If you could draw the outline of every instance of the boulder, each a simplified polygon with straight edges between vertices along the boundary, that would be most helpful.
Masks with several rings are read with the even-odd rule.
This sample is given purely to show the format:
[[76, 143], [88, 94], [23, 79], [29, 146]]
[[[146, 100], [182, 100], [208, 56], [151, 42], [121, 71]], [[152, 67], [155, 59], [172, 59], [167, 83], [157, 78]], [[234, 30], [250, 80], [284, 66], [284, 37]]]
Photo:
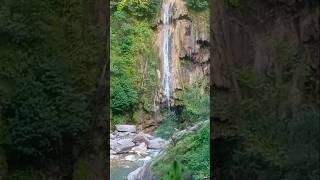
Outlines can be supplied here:
[[110, 139], [110, 147], [111, 149], [115, 149], [115, 148], [117, 145], [117, 141], [112, 139]]
[[113, 149], [116, 153], [120, 153], [128, 151], [133, 147], [136, 145], [132, 142], [132, 139], [122, 139], [117, 141], [116, 142], [112, 147], [111, 145], [112, 151]]
[[139, 155], [139, 156], [143, 155], [147, 155], [147, 146], [143, 141], [141, 144], [135, 147], [133, 147], [131, 151]]
[[113, 134], [110, 134], [110, 139], [115, 139], [117, 137]]
[[116, 125], [116, 130], [120, 132], [136, 132], [136, 126], [134, 125]]
[[110, 151], [110, 155], [113, 155], [118, 154], [113, 150], [111, 149]]
[[161, 138], [156, 138], [151, 140], [150, 140], [148, 144], [148, 148], [151, 149], [161, 149], [166, 145], [166, 141]]
[[154, 139], [154, 137], [152, 135], [148, 134], [144, 134], [146, 133], [143, 134], [150, 140]]
[[153, 180], [158, 179], [160, 178], [156, 178], [153, 174], [151, 169], [151, 165], [152, 161], [146, 161], [143, 166], [138, 168], [134, 171], [128, 174], [127, 179], [130, 180]]
[[133, 139], [133, 142], [138, 143], [144, 142], [144, 143], [148, 144], [149, 139], [147, 135], [142, 132], [140, 132], [140, 133], [136, 135]]
[[135, 156], [136, 155], [129, 155], [125, 157], [125, 160], [130, 161], [136, 161], [137, 160]]

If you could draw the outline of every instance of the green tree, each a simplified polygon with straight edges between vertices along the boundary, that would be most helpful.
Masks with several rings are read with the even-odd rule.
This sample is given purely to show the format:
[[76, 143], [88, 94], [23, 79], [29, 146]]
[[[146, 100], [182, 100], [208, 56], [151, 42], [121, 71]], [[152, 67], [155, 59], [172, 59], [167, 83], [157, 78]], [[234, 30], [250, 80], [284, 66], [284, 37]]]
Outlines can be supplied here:
[[62, 69], [55, 63], [48, 62], [39, 67], [36, 67], [34, 71], [36, 75], [30, 74], [25, 77], [18, 80], [16, 93], [8, 104], [6, 112], [9, 122], [7, 148], [18, 154], [22, 158], [36, 158], [43, 161], [54, 154], [61, 154], [65, 144], [64, 140], [68, 139], [72, 139], [76, 140], [78, 135], [86, 131], [89, 115], [86, 102], [83, 96], [74, 94], [70, 85]]
[[196, 11], [200, 11], [208, 8], [209, 7], [209, 3], [208, 0], [186, 0], [186, 3], [188, 8]]
[[184, 172], [183, 168], [182, 168], [180, 163], [178, 163], [175, 159], [172, 163], [172, 164], [169, 171], [165, 175], [161, 180], [181, 180], [185, 179], [183, 177], [183, 170]]
[[210, 98], [207, 92], [206, 93], [207, 86], [207, 82], [203, 79], [204, 78], [198, 77], [197, 81], [192, 84], [185, 84], [184, 86], [184, 90], [181, 92], [177, 94], [177, 96], [181, 101], [181, 105], [183, 105], [185, 109], [184, 110], [184, 115], [186, 119], [192, 122], [195, 122], [209, 119], [210, 109]]
[[120, 81], [113, 87], [112, 92], [111, 98], [112, 100], [112, 108], [113, 112], [119, 113], [123, 113], [127, 110], [133, 110], [134, 106], [137, 105], [138, 101], [138, 95], [133, 86], [130, 80], [122, 80], [124, 81]]

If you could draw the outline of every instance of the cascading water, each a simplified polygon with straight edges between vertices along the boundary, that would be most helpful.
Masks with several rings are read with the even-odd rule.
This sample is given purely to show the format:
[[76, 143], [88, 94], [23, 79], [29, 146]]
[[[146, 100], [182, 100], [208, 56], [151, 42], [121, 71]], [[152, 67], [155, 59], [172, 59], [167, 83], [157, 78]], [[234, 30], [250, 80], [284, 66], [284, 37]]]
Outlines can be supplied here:
[[162, 8], [162, 19], [163, 25], [162, 32], [163, 36], [162, 47], [162, 54], [163, 78], [162, 85], [164, 92], [165, 97], [169, 108], [170, 104], [171, 94], [171, 75], [170, 71], [171, 53], [171, 34], [172, 34], [170, 26], [170, 4], [164, 2]]

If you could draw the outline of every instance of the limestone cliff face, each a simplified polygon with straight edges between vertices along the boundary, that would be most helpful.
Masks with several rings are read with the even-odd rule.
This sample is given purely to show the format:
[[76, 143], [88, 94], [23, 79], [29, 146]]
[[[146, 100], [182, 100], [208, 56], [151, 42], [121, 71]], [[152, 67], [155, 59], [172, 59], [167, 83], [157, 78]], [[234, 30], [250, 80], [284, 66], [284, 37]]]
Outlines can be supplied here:
[[[199, 13], [189, 12], [183, 0], [167, 0], [167, 3], [171, 3], [170, 7], [171, 17], [170, 15], [172, 37], [171, 38], [171, 65], [170, 63], [172, 90], [172, 96], [173, 100], [171, 105], [175, 105], [176, 93], [179, 91], [183, 90], [183, 83], [191, 83], [195, 81], [197, 76], [202, 76], [208, 79], [209, 73], [209, 63], [210, 57], [209, 46], [209, 40], [210, 36], [209, 29], [209, 11]], [[161, 47], [163, 42], [162, 32], [162, 23], [160, 23], [156, 31], [156, 44], [159, 48], [159, 53], [160, 61], [162, 61]], [[160, 62], [158, 70], [159, 82], [161, 79], [163, 74], [161, 65], [164, 63]], [[162, 87], [159, 87], [160, 91], [157, 98], [158, 102], [163, 102], [163, 92], [161, 91]], [[161, 85], [161, 81], [157, 84]]]

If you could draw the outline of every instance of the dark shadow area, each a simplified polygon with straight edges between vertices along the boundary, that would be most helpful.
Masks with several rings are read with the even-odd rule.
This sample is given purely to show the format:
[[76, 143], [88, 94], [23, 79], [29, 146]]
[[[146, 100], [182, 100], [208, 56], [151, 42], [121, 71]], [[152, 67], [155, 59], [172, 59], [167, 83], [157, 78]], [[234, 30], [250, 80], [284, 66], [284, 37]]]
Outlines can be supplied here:
[[318, 1], [240, 1], [211, 0], [211, 41], [212, 45], [211, 52], [212, 57], [211, 70], [211, 170], [212, 179], [221, 180], [273, 180], [288, 179], [292, 180], [305, 179], [319, 179], [320, 172], [319, 168], [320, 110], [320, 95], [319, 26], [319, 5]]

